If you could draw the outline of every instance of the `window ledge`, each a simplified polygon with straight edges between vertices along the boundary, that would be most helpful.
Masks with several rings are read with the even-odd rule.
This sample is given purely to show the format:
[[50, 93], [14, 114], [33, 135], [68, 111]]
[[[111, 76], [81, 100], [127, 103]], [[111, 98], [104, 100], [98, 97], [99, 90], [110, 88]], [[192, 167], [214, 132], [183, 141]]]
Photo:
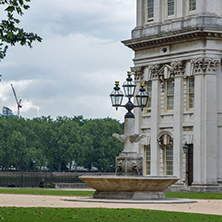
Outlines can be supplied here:
[[146, 113], [141, 115], [144, 117], [151, 117], [151, 113]]
[[187, 114], [194, 114], [194, 110], [189, 110], [191, 111], [186, 111], [184, 112], [185, 116]]
[[175, 114], [172, 112], [167, 112], [160, 114], [160, 116], [173, 116]]

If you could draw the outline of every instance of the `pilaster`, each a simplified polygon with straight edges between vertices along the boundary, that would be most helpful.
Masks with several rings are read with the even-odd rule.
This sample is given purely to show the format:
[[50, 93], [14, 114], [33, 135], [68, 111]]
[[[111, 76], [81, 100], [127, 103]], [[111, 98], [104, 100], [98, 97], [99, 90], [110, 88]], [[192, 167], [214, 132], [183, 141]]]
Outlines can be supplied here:
[[160, 82], [158, 76], [159, 65], [155, 65], [151, 67], [152, 83], [152, 91], [151, 110], [151, 157], [151, 174], [152, 176], [159, 175], [160, 167], [160, 157], [159, 159], [160, 153], [160, 148], [158, 143], [157, 138], [159, 132], [159, 128], [160, 108]]
[[185, 70], [184, 63], [181, 61], [176, 61], [171, 63], [171, 67], [173, 68], [174, 78], [174, 125], [173, 123], [174, 131], [174, 141], [173, 148], [174, 146], [173, 155], [174, 175], [182, 179], [183, 177], [183, 152], [182, 148], [183, 138], [183, 131], [182, 127], [183, 117], [183, 78]]
[[143, 12], [142, 14], [143, 10], [143, 0], [137, 0], [137, 11], [136, 16], [137, 14], [136, 25], [138, 27], [142, 27], [143, 23]]
[[[131, 71], [134, 76], [134, 79], [137, 86], [136, 87], [136, 95], [139, 92], [140, 84], [143, 80], [144, 78], [144, 74], [143, 69], [145, 69], [141, 66], [134, 66], [136, 67], [131, 67]], [[135, 116], [136, 116], [135, 121], [135, 129], [134, 127], [135, 133], [139, 134], [141, 133], [142, 115], [141, 109], [137, 108], [136, 107], [133, 111]], [[135, 144], [136, 149], [139, 154], [142, 154], [141, 149], [138, 147], [140, 146], [138, 142], [137, 144]], [[136, 100], [134, 96], [134, 104], [136, 104]]]
[[198, 58], [191, 61], [191, 62], [195, 76], [195, 96], [194, 119], [194, 179], [193, 186], [213, 185], [217, 184], [217, 74], [216, 72], [217, 68], [218, 60], [213, 59], [209, 58]]

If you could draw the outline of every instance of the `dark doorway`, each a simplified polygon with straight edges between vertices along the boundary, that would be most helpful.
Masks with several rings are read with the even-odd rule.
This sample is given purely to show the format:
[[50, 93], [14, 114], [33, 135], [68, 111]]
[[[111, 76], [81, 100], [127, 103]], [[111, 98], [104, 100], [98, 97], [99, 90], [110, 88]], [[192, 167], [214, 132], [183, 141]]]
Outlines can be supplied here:
[[191, 186], [193, 181], [193, 144], [188, 144], [190, 145], [186, 145], [188, 146], [187, 159], [186, 165], [187, 183], [188, 186]]

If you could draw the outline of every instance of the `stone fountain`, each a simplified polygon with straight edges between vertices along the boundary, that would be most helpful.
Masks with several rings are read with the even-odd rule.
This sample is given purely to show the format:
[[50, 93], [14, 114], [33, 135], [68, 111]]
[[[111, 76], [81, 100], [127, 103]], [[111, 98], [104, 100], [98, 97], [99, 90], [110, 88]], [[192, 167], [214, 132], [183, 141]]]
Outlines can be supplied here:
[[[135, 143], [140, 141], [146, 135], [142, 134], [134, 134], [135, 124], [135, 119], [133, 114], [131, 111], [134, 107], [138, 107], [142, 108], [146, 106], [148, 98], [148, 94], [145, 92], [144, 85], [142, 85], [138, 94], [136, 95], [138, 106], [135, 106], [130, 100], [134, 93], [136, 85], [132, 80], [130, 71], [128, 75], [127, 81], [123, 85], [125, 93], [129, 100], [123, 107], [125, 107], [128, 111], [125, 116], [124, 127], [124, 135], [114, 134], [112, 135], [124, 144], [124, 149], [116, 159], [116, 175], [110, 176], [80, 176], [79, 178], [86, 183], [92, 188], [96, 190], [93, 196], [94, 199], [119, 199], [140, 200], [163, 199], [165, 198], [163, 191], [180, 179], [172, 176], [143, 176], [143, 157], [136, 151]], [[120, 90], [118, 81], [110, 96], [114, 107], [121, 107], [123, 94]]]

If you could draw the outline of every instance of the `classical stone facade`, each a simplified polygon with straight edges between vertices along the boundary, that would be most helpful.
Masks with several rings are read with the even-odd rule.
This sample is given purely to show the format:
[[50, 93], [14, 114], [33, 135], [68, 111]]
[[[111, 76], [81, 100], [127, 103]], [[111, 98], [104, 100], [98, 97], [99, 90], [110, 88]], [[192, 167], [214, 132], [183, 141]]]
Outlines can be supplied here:
[[[200, 191], [222, 190], [222, 89], [222, 70], [221, 66], [222, 50], [222, 0], [207, 1], [197, 0], [177, 0], [173, 1], [161, 0], [137, 0], [137, 25], [132, 32], [132, 38], [122, 42], [135, 52], [134, 67], [130, 69], [134, 75], [136, 83], [145, 82], [150, 96], [148, 107], [142, 112], [135, 109], [136, 125], [136, 133], [145, 133], [146, 137], [137, 145], [137, 150], [144, 158], [143, 175], [173, 175], [181, 178], [175, 187], [180, 188], [187, 188]], [[185, 144], [188, 148], [188, 152], [184, 153]]]

